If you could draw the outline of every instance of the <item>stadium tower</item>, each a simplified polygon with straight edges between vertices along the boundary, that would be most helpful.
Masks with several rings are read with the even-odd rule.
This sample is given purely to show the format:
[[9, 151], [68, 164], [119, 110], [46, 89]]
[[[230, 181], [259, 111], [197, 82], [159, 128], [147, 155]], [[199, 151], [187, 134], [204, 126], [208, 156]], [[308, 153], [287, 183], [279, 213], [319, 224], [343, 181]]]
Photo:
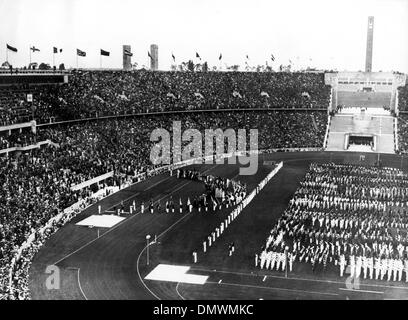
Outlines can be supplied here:
[[374, 21], [374, 17], [372, 16], [368, 16], [367, 38], [366, 55], [366, 59], [365, 72], [372, 72], [372, 63], [373, 45], [373, 41]]
[[158, 70], [158, 45], [154, 44], [152, 44], [150, 48], [151, 59], [150, 60], [150, 69], [156, 71], [154, 70]]
[[130, 53], [131, 51], [131, 46], [129, 45], [123, 45], [123, 70], [131, 70], [132, 66], [131, 61], [131, 57], [128, 53], [127, 55], [126, 52]]

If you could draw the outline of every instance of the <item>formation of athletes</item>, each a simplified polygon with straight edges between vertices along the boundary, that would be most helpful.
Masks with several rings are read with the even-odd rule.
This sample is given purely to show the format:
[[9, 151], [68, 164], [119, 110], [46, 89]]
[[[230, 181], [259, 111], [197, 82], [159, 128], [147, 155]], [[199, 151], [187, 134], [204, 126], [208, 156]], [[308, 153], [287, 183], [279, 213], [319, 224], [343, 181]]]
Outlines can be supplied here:
[[271, 231], [260, 253], [255, 255], [255, 265], [263, 269], [292, 270], [295, 264], [310, 263], [313, 271], [321, 270], [326, 271], [328, 266], [336, 268], [342, 277], [349, 273], [351, 277], [358, 278], [394, 281], [408, 281], [408, 200], [408, 175], [397, 169], [391, 168], [369, 167], [346, 164], [320, 164], [312, 163], [308, 172], [295, 193], [284, 213]]
[[[188, 170], [176, 169], [176, 175], [177, 179], [188, 179], [200, 182], [205, 185], [205, 193], [199, 196], [194, 197], [192, 202], [188, 196], [184, 201], [180, 196], [177, 208], [172, 196], [170, 196], [163, 206], [160, 201], [155, 202], [152, 198], [147, 205], [143, 202], [140, 203], [140, 212], [153, 214], [156, 213], [190, 213], [195, 209], [199, 212], [215, 212], [224, 208], [232, 207], [240, 203], [246, 197], [247, 191], [246, 185], [227, 178], [216, 177], [211, 175], [202, 175], [198, 170]], [[129, 212], [126, 212], [123, 200], [118, 207], [114, 207], [112, 212], [121, 215], [130, 213], [131, 214], [135, 213], [136, 209], [136, 200], [129, 206]], [[99, 214], [103, 213], [99, 205]]]

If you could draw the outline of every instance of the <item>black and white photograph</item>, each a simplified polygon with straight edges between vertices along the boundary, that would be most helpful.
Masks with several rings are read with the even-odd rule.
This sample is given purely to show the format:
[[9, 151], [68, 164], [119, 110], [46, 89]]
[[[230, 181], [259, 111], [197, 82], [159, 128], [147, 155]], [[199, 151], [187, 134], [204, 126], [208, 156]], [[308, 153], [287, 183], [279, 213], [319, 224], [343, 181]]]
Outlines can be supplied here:
[[146, 309], [149, 319], [242, 316], [255, 319], [263, 300], [375, 300], [408, 300], [408, 0], [151, 0], [0, 0], [0, 300], [109, 300], [146, 301], [137, 308]]

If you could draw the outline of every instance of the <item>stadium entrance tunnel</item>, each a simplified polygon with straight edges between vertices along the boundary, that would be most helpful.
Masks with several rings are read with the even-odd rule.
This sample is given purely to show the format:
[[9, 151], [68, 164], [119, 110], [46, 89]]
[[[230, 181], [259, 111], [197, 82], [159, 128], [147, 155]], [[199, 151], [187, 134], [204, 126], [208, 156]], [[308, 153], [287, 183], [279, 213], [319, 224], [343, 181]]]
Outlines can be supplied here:
[[376, 138], [374, 135], [358, 134], [349, 134], [346, 138], [346, 149], [351, 151], [372, 152], [376, 150]]

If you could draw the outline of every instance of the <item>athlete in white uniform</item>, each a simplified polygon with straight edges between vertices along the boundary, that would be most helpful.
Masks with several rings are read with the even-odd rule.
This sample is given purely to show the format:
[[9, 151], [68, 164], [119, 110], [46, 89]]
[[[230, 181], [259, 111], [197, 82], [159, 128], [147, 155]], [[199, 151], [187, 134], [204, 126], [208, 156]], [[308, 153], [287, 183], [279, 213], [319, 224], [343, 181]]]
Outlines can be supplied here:
[[408, 282], [408, 257], [406, 257], [404, 261], [404, 266], [406, 277], [406, 282]]
[[404, 264], [402, 259], [400, 257], [397, 261], [398, 278], [398, 281], [402, 282], [402, 276], [404, 268]]
[[291, 273], [293, 269], [293, 264], [295, 257], [290, 251], [288, 254], [289, 270]]
[[346, 266], [346, 262], [344, 254], [341, 254], [339, 258], [340, 272], [340, 277], [343, 277], [344, 271]]
[[377, 258], [376, 256], [374, 264], [375, 272], [375, 277], [377, 281], [380, 277], [381, 271], [381, 260], [378, 256]]
[[393, 259], [389, 258], [387, 262], [388, 262], [387, 265], [387, 273], [388, 277], [387, 280], [390, 281], [392, 276], [393, 268]]
[[371, 257], [366, 258], [368, 270], [369, 270], [369, 275], [370, 279], [373, 279], [374, 271], [374, 260], [373, 256], [369, 256]]
[[362, 258], [361, 256], [357, 256], [356, 262], [356, 266], [355, 277], [358, 278], [360, 277], [362, 265]]
[[260, 264], [261, 269], [263, 269], [264, 266], [266, 262], [267, 256], [267, 254], [265, 250], [263, 251], [262, 251], [260, 259], [261, 259]]
[[350, 274], [351, 278], [354, 278], [355, 274], [355, 268], [356, 270], [355, 261], [355, 257], [354, 255], [350, 255]]
[[268, 269], [269, 269], [269, 268], [271, 261], [272, 255], [272, 251], [270, 251], [267, 253], [266, 262], [265, 268]]
[[273, 270], [274, 270], [276, 262], [277, 262], [277, 253], [273, 251], [272, 250], [271, 264], [270, 269]]
[[362, 260], [363, 276], [365, 280], [367, 276], [368, 264], [368, 258], [364, 256], [362, 256]]

